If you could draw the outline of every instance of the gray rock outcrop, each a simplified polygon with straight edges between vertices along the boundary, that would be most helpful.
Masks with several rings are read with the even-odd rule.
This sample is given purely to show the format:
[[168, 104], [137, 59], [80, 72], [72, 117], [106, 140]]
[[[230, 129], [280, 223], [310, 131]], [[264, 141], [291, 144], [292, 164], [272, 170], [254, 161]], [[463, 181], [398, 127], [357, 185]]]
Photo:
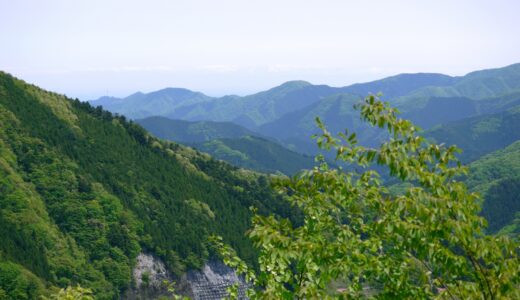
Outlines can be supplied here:
[[167, 270], [165, 264], [158, 258], [150, 254], [140, 253], [137, 258], [136, 266], [133, 271], [133, 275], [134, 287], [126, 292], [123, 298], [132, 300], [143, 299], [155, 299], [161, 296], [171, 296], [168, 291], [164, 281], [169, 283], [176, 282], [175, 289], [177, 293], [188, 297], [195, 300], [214, 300], [221, 299], [227, 296], [227, 288], [236, 283], [239, 285], [239, 299], [247, 299], [246, 294], [246, 290], [248, 286], [242, 278], [238, 276], [234, 270], [228, 267], [219, 261], [211, 261], [205, 264], [201, 270], [190, 270], [179, 279], [175, 280]]
[[221, 262], [214, 261], [210, 261], [199, 271], [190, 271], [185, 275], [184, 279], [190, 292], [189, 296], [195, 300], [214, 300], [221, 299], [227, 296], [227, 288], [236, 283], [239, 283], [239, 299], [246, 299], [246, 295], [245, 293], [247, 286], [242, 277], [239, 277], [234, 270], [228, 267]]

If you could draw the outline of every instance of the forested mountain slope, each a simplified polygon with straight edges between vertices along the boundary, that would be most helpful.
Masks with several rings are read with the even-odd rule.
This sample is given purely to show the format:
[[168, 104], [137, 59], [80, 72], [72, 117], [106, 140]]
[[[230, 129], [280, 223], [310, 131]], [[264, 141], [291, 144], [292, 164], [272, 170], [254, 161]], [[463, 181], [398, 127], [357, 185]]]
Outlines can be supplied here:
[[[468, 164], [469, 170], [469, 174], [459, 180], [464, 181], [469, 190], [480, 195], [482, 209], [481, 214], [485, 217], [488, 222], [488, 233], [493, 234], [499, 233], [516, 235], [520, 233], [520, 139], [507, 146], [487, 154]], [[391, 192], [401, 191], [406, 186], [401, 184], [397, 184], [390, 187]], [[487, 139], [483, 137], [482, 142], [486, 143]], [[464, 161], [464, 151], [461, 156]]]
[[431, 98], [462, 97], [476, 100], [480, 100], [504, 96], [508, 94], [520, 92], [520, 63], [518, 63], [501, 68], [482, 70], [469, 73], [461, 77], [456, 77], [452, 85], [444, 86], [429, 86], [423, 87], [403, 96], [397, 98], [394, 102], [403, 112], [415, 110], [425, 107]]
[[315, 154], [318, 150], [316, 143], [311, 138], [311, 136], [320, 132], [316, 125], [315, 118], [318, 117], [323, 120], [329, 130], [334, 133], [341, 132], [347, 129], [352, 132], [357, 132], [364, 142], [373, 137], [373, 134], [378, 134], [371, 127], [361, 121], [359, 117], [359, 112], [354, 109], [354, 105], [360, 101], [361, 97], [345, 94], [336, 95], [330, 96], [314, 104], [300, 110], [285, 115], [281, 118], [273, 122], [263, 125], [257, 129], [263, 135], [275, 137], [284, 145], [294, 150], [311, 155]]
[[295, 174], [303, 169], [311, 169], [315, 164], [314, 157], [301, 154], [290, 150], [272, 141], [260, 137], [252, 136], [244, 136], [239, 138], [227, 138], [217, 139], [205, 142], [192, 144], [193, 146], [201, 151], [209, 153], [212, 157], [224, 160], [234, 165], [263, 172], [272, 173], [282, 173], [290, 176]]
[[221, 138], [239, 138], [245, 136], [260, 135], [243, 127], [230, 122], [198, 121], [193, 122], [191, 121], [176, 120], [158, 116], [154, 116], [134, 121], [154, 135], [160, 138], [180, 143], [199, 143]]
[[254, 256], [250, 242], [243, 237], [250, 220], [249, 206], [256, 206], [262, 211], [287, 211], [268, 188], [266, 178], [240, 170], [179, 145], [155, 139], [139, 126], [99, 108], [52, 93], [47, 92], [4, 73], [0, 73], [0, 241], [0, 295], [17, 299], [32, 298], [53, 288], [79, 284], [93, 289], [98, 298], [114, 299], [131, 284], [131, 270], [139, 251], [153, 252], [164, 260], [172, 272], [179, 275], [186, 269], [199, 267], [210, 254], [206, 238], [209, 233], [220, 233], [246, 260]]
[[144, 118], [149, 116], [162, 115], [168, 115], [172, 114], [181, 107], [211, 100], [212, 98], [201, 93], [181, 88], [166, 88], [158, 91], [145, 94], [140, 92], [135, 93], [123, 99], [111, 97], [102, 97], [93, 105], [97, 106], [101, 105], [104, 109], [124, 115], [133, 118]]
[[[277, 139], [284, 145], [292, 149], [298, 149], [304, 153], [315, 154], [317, 149], [313, 141], [308, 138], [319, 131], [313, 120], [317, 115], [329, 126], [332, 132], [339, 132], [346, 128], [357, 132], [361, 142], [368, 145], [375, 145], [380, 141], [381, 135], [368, 127], [360, 121], [354, 106], [362, 97], [349, 94], [341, 94], [327, 97], [313, 104], [295, 112], [289, 113], [274, 121], [263, 125], [256, 129], [260, 133]], [[489, 114], [508, 114], [504, 111], [510, 111], [520, 104], [520, 92], [513, 92], [500, 96], [481, 99], [472, 99], [460, 96], [452, 97], [428, 97], [425, 101], [423, 106], [416, 106], [412, 103], [403, 108], [402, 116], [413, 121], [417, 125], [426, 130], [441, 124], [449, 124], [447, 128], [453, 124], [465, 123], [473, 117], [477, 120], [485, 119]], [[389, 98], [383, 95], [383, 99], [391, 102], [400, 100]], [[514, 141], [515, 132], [512, 136], [506, 137], [510, 142]], [[505, 127], [511, 126], [512, 131], [514, 124], [504, 124]], [[483, 149], [494, 145], [484, 145]], [[507, 118], [506, 123], [511, 121], [511, 117]], [[501, 144], [502, 148], [508, 144]], [[463, 139], [469, 139], [468, 135]], [[494, 147], [491, 151], [499, 148]]]
[[464, 162], [470, 162], [490, 152], [503, 148], [520, 139], [520, 105], [509, 108], [502, 112], [473, 117], [453, 122], [440, 125], [426, 132], [426, 136], [440, 143], [451, 144], [455, 144], [464, 151], [459, 158]]
[[491, 153], [470, 164], [470, 173], [466, 181], [469, 188], [480, 193], [484, 201], [482, 207], [482, 211], [488, 222], [490, 231], [495, 232], [501, 229], [505, 233], [520, 233], [520, 140], [503, 149]]
[[135, 120], [152, 134], [160, 138], [189, 145], [209, 154], [215, 158], [223, 160], [239, 167], [251, 169], [262, 172], [273, 173], [280, 172], [291, 176], [302, 169], [308, 169], [314, 167], [314, 158], [287, 149], [273, 140], [266, 139], [259, 134], [231, 122], [195, 121], [196, 122], [169, 119], [164, 117], [151, 117]]

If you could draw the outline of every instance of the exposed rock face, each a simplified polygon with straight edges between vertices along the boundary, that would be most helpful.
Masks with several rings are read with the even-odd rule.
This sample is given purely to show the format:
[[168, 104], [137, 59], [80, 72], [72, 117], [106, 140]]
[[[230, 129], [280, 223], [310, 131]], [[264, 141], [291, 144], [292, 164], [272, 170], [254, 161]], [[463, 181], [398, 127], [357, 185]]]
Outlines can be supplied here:
[[246, 299], [245, 293], [247, 286], [242, 278], [238, 277], [234, 270], [226, 266], [222, 262], [211, 261], [206, 264], [202, 270], [198, 271], [189, 271], [186, 275], [184, 279], [190, 292], [189, 295], [193, 300], [212, 300], [221, 299], [227, 296], [227, 288], [235, 283], [239, 283], [239, 299]]
[[221, 299], [227, 296], [227, 288], [235, 283], [239, 283], [239, 299], [246, 299], [245, 293], [247, 286], [242, 278], [237, 275], [234, 270], [226, 266], [222, 262], [216, 261], [210, 261], [200, 270], [190, 270], [179, 280], [175, 280], [168, 272], [163, 262], [158, 258], [150, 254], [142, 253], [138, 255], [136, 265], [133, 271], [134, 288], [127, 291], [124, 296], [125, 299], [155, 299], [161, 296], [170, 296], [163, 282], [165, 280], [169, 282], [177, 282], [175, 289], [178, 293], [189, 297], [195, 300], [212, 300]]
[[154, 299], [163, 296], [167, 296], [168, 294], [167, 288], [163, 281], [173, 282], [173, 279], [168, 272], [163, 262], [159, 259], [150, 254], [141, 253], [137, 256], [137, 260], [133, 272], [133, 280], [135, 285], [134, 288], [127, 291], [124, 296], [125, 299]]
[[137, 257], [137, 262], [135, 267], [133, 271], [133, 276], [137, 287], [139, 288], [145, 286], [156, 288], [161, 288], [163, 285], [163, 280], [169, 280], [170, 277], [163, 262], [159, 259], [155, 258], [152, 255], [141, 253]]

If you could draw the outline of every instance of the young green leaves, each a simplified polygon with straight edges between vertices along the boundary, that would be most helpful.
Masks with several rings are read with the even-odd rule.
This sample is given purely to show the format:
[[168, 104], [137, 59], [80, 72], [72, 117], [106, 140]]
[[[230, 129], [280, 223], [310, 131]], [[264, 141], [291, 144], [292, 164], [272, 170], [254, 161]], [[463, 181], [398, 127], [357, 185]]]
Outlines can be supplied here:
[[[375, 149], [358, 145], [356, 134], [347, 132], [334, 137], [318, 118], [317, 123], [322, 132], [317, 138], [318, 145], [324, 150], [335, 150], [337, 160], [346, 165], [345, 171], [331, 168], [325, 163], [294, 178], [282, 180], [276, 184], [279, 191], [288, 194], [287, 200], [303, 214], [303, 223], [297, 227], [288, 220], [270, 216], [255, 215], [252, 228], [248, 234], [259, 251], [260, 273], [256, 277], [221, 241], [217, 243], [226, 262], [231, 266], [239, 269], [257, 287], [249, 293], [252, 298], [269, 299], [366, 298], [389, 299], [414, 299], [437, 298], [460, 299], [507, 299], [520, 298], [518, 290], [520, 281], [519, 245], [506, 237], [487, 236], [482, 232], [486, 222], [479, 214], [480, 208], [477, 202], [477, 195], [470, 193], [457, 178], [468, 171], [456, 160], [457, 147], [431, 144], [417, 134], [418, 129], [410, 121], [398, 118], [398, 111], [371, 94], [359, 107], [362, 119], [372, 125], [387, 130], [390, 138]], [[392, 175], [408, 185], [402, 193], [392, 194], [382, 185], [378, 171], [385, 167]]]

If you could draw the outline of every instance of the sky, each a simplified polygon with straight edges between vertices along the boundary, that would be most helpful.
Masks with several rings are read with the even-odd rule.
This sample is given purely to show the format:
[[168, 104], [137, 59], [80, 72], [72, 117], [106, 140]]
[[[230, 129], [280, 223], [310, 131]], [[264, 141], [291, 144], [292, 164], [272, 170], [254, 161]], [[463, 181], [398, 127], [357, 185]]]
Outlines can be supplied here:
[[107, 95], [121, 97], [138, 91], [147, 92], [167, 87], [184, 87], [214, 96], [229, 94], [245, 95], [270, 88], [290, 80], [305, 80], [315, 84], [342, 86], [406, 72], [436, 72], [460, 76], [475, 70], [499, 67], [520, 62], [520, 0], [433, 1], [265, 0], [208, 0], [170, 1], [150, 0], [143, 1], [95, 0], [0, 0], [0, 69], [47, 89], [85, 100]]

